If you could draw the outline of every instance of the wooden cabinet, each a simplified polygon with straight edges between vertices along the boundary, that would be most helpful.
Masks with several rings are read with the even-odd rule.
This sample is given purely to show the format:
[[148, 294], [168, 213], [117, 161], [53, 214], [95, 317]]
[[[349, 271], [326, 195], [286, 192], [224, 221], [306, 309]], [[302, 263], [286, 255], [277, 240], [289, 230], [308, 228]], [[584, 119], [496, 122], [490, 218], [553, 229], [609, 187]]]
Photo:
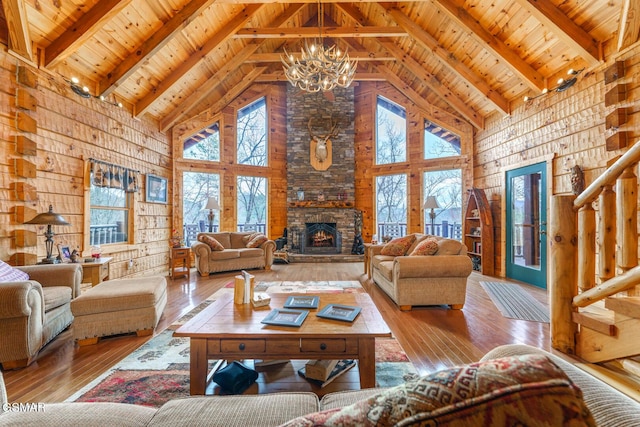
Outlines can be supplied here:
[[84, 262], [81, 264], [83, 269], [83, 282], [91, 282], [92, 286], [95, 286], [103, 281], [108, 280], [109, 276], [109, 268], [112, 257], [101, 257], [92, 262]]
[[468, 253], [472, 260], [474, 269], [486, 275], [494, 275], [494, 259], [493, 242], [494, 244], [493, 221], [489, 205], [483, 190], [478, 188], [472, 188], [468, 190], [468, 199], [464, 222], [464, 242], [467, 247]]
[[183, 275], [190, 279], [190, 247], [175, 247], [171, 249], [170, 272], [170, 276], [172, 279], [178, 276]]

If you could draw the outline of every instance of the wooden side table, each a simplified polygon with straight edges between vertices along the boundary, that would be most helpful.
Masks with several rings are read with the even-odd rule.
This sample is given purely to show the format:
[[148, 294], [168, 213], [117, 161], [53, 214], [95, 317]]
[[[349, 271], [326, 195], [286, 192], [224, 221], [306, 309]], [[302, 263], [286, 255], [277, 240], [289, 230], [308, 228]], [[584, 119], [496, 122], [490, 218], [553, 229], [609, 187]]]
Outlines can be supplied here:
[[173, 280], [177, 276], [186, 276], [190, 280], [190, 247], [177, 247], [171, 248], [170, 271], [170, 276]]
[[371, 243], [364, 243], [364, 274], [366, 274], [370, 280], [371, 277], [371, 247], [374, 245]]
[[80, 263], [83, 269], [83, 282], [91, 282], [92, 286], [94, 286], [104, 281], [109, 279], [109, 271], [110, 263], [113, 257], [101, 257], [92, 262], [84, 262]]

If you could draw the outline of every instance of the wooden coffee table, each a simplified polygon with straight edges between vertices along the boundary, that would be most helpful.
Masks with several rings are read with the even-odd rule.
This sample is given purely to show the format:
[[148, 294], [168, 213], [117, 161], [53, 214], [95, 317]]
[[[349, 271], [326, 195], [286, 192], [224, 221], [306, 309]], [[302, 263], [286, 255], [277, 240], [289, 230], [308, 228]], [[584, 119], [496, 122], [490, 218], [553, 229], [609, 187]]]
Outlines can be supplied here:
[[[319, 308], [311, 310], [301, 327], [276, 326], [259, 323], [275, 308], [282, 308], [287, 298], [293, 294], [271, 294], [271, 303], [268, 307], [253, 308], [251, 304], [237, 305], [233, 303], [233, 294], [229, 293], [222, 296], [174, 332], [175, 337], [190, 337], [190, 395], [203, 395], [214, 372], [208, 372], [208, 361], [212, 359], [236, 360], [243, 359], [358, 359], [361, 388], [375, 387], [375, 337], [391, 337], [390, 331], [368, 294], [364, 293], [317, 294], [320, 298]], [[325, 319], [315, 316], [326, 304], [358, 305], [362, 310], [353, 322]]]

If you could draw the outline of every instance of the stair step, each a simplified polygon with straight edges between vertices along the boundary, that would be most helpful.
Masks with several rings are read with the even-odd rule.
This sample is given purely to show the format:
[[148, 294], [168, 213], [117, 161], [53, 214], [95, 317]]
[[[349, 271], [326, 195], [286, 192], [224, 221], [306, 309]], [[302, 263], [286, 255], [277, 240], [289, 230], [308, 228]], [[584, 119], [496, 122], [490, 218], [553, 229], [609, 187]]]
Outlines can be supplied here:
[[572, 313], [572, 319], [575, 323], [609, 336], [616, 336], [617, 330], [615, 323], [614, 313], [608, 310], [602, 310], [598, 309], [596, 312], [593, 308], [588, 308], [578, 312]]
[[605, 299], [605, 307], [618, 313], [629, 317], [636, 318], [640, 318], [640, 297], [635, 297], [622, 296], [618, 297], [610, 297]]

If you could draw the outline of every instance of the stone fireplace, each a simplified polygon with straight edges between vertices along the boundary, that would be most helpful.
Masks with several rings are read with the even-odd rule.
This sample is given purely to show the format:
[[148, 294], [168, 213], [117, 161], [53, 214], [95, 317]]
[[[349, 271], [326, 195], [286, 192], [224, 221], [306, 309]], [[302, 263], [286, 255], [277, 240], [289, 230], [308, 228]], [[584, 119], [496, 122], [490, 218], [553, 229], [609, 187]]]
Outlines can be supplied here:
[[[350, 254], [355, 235], [355, 212], [354, 206], [355, 192], [354, 114], [354, 88], [336, 88], [330, 94], [318, 93], [307, 93], [288, 85], [287, 92], [287, 215], [288, 245], [291, 252], [311, 254]], [[314, 129], [321, 133], [328, 133], [331, 122], [338, 122], [338, 131], [336, 136], [332, 138], [332, 164], [325, 170], [316, 170], [311, 163], [311, 138], [308, 126], [311, 117]], [[312, 245], [308, 239], [307, 231], [309, 224], [331, 224], [335, 229], [334, 247]], [[305, 193], [302, 201], [298, 197], [298, 191]]]
[[341, 251], [341, 233], [337, 230], [336, 223], [316, 222], [305, 224], [305, 231], [301, 235], [301, 253], [311, 254], [340, 253]]

